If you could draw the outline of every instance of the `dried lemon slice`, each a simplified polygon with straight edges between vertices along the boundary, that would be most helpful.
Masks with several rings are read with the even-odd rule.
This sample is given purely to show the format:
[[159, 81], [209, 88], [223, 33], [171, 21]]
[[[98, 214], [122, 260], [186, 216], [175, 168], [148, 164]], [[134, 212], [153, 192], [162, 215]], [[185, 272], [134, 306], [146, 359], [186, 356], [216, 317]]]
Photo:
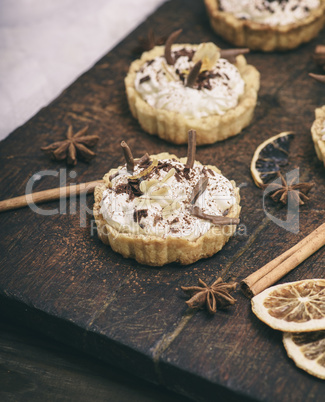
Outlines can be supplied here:
[[215, 65], [219, 59], [220, 57], [220, 50], [215, 44], [211, 42], [206, 42], [208, 43], [204, 43], [200, 44], [198, 48], [193, 57], [193, 62], [195, 63], [201, 60], [202, 62], [201, 71], [207, 70], [211, 70]]
[[251, 173], [255, 183], [258, 187], [263, 188], [263, 185], [277, 177], [278, 172], [282, 166], [285, 166], [288, 162], [289, 149], [290, 145], [290, 141], [293, 137], [293, 132], [283, 132], [266, 140], [257, 147], [251, 162]]
[[259, 294], [252, 299], [252, 309], [257, 317], [274, 329], [280, 330], [286, 332], [305, 332], [321, 330], [325, 330], [325, 279], [310, 279], [300, 281], [282, 284], [275, 286], [269, 288]]
[[317, 332], [297, 333], [283, 333], [283, 342], [288, 355], [292, 359], [298, 367], [315, 376], [322, 379], [325, 379], [325, 331], [315, 331]]

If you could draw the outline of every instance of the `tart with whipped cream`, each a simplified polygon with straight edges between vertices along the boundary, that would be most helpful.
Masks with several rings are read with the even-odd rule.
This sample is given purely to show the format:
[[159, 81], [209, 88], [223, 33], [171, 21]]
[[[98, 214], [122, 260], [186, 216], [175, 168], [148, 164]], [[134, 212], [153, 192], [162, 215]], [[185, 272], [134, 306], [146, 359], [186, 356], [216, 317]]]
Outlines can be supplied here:
[[317, 108], [315, 111], [315, 118], [316, 118], [311, 128], [312, 137], [317, 155], [319, 159], [323, 162], [325, 167], [325, 106], [320, 107], [322, 108]]
[[309, 41], [315, 37], [324, 26], [325, 18], [325, 0], [211, 0], [204, 0], [209, 17], [211, 25], [215, 32], [231, 43], [237, 46], [244, 46], [254, 50], [270, 51], [279, 50], [281, 51], [295, 48], [301, 44]]
[[100, 239], [114, 250], [127, 258], [134, 258], [140, 263], [153, 266], [161, 266], [175, 261], [181, 264], [190, 264], [202, 258], [210, 257], [219, 251], [234, 233], [239, 222], [240, 204], [239, 190], [234, 181], [227, 180], [215, 166], [205, 166], [194, 160], [193, 146], [187, 158], [179, 158], [168, 153], [162, 153], [150, 156], [146, 154], [142, 158], [134, 160], [129, 158], [126, 164], [110, 171], [104, 177], [104, 183], [96, 187], [95, 194], [94, 214]]
[[166, 140], [176, 144], [183, 144], [187, 142], [187, 134], [190, 129], [195, 129], [197, 133], [197, 145], [210, 144], [240, 133], [242, 129], [250, 124], [256, 104], [259, 85], [259, 72], [252, 66], [247, 64], [242, 53], [233, 58], [235, 63], [229, 62], [224, 56], [228, 56], [227, 51], [222, 51], [212, 43], [203, 43], [199, 45], [183, 44], [171, 45], [177, 36], [174, 32], [168, 39], [165, 46], [157, 46], [142, 55], [141, 59], [134, 61], [131, 65], [125, 83], [127, 96], [131, 112], [146, 132], [157, 135]]

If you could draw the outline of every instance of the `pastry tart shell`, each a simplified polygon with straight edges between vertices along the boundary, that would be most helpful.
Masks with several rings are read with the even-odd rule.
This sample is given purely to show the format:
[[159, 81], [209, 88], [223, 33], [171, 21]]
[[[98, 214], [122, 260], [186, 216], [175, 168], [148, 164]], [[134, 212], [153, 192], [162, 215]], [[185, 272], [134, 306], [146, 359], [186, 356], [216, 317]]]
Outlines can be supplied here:
[[219, 35], [229, 42], [240, 47], [247, 47], [253, 50], [259, 50], [267, 52], [274, 51], [283, 51], [295, 48], [304, 43], [308, 42], [318, 35], [319, 31], [323, 28], [325, 20], [325, 0], [320, 0], [320, 6], [310, 12], [308, 16], [300, 21], [290, 24], [282, 26], [273, 26], [266, 24], [261, 24], [253, 21], [238, 19], [232, 13], [220, 11], [218, 0], [204, 0], [212, 29]]
[[[120, 232], [110, 225], [103, 217], [100, 212], [101, 204], [103, 193], [110, 183], [109, 176], [117, 169], [113, 169], [104, 176], [104, 184], [97, 186], [94, 193], [95, 201], [93, 211], [97, 227], [98, 235], [104, 244], [110, 245], [113, 250], [126, 258], [132, 258], [142, 264], [153, 266], [162, 266], [169, 263], [175, 262], [185, 265], [193, 263], [200, 259], [209, 257], [220, 251], [231, 236], [235, 233], [236, 225], [218, 226], [213, 226], [204, 234], [192, 241], [185, 238], [168, 236], [165, 238], [151, 235]], [[241, 208], [239, 204], [240, 200], [239, 191], [234, 181], [231, 182], [234, 188], [236, 199], [236, 203], [232, 205], [226, 216], [232, 218], [238, 218], [240, 213]], [[174, 158], [182, 163], [186, 163], [186, 158], [179, 159], [173, 155], [166, 153], [150, 156], [159, 159], [163, 159]], [[206, 166], [209, 168], [220, 174], [220, 172], [215, 166]]]
[[[128, 73], [125, 79], [126, 92], [129, 105], [132, 114], [139, 122], [144, 131], [150, 134], [157, 135], [161, 138], [175, 144], [185, 144], [188, 140], [188, 131], [193, 128], [197, 133], [197, 145], [211, 144], [225, 139], [240, 133], [243, 129], [251, 123], [257, 99], [257, 95], [260, 83], [260, 75], [256, 68], [246, 63], [246, 59], [241, 55], [237, 57], [235, 64], [245, 82], [245, 90], [236, 107], [226, 111], [224, 115], [218, 115], [216, 114], [205, 117], [197, 118], [185, 116], [175, 111], [154, 108], [147, 103], [135, 89], [135, 80], [137, 71], [148, 61], [164, 54], [164, 46], [157, 46], [142, 55], [140, 59], [134, 61], [131, 65]], [[198, 45], [182, 44], [177, 46], [186, 46], [196, 49]]]
[[325, 118], [325, 106], [320, 107], [322, 108], [317, 108], [315, 111], [315, 120], [311, 128], [312, 137], [317, 155], [320, 160], [324, 163], [324, 168], [325, 166], [325, 141], [322, 140], [322, 138], [325, 133], [321, 133], [324, 126]]

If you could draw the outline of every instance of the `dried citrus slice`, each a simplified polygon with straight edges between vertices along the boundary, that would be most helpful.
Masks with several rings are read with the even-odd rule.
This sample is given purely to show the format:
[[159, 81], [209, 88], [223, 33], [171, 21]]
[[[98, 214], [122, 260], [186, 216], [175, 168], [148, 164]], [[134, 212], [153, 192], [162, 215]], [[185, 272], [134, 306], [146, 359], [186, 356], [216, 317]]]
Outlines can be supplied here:
[[271, 287], [263, 291], [252, 299], [252, 309], [256, 316], [272, 328], [286, 332], [305, 332], [321, 330], [325, 330], [325, 279], [310, 279], [300, 281], [282, 284]]
[[297, 333], [283, 333], [283, 342], [288, 355], [292, 359], [298, 367], [315, 376], [322, 379], [325, 379], [325, 331], [315, 331], [317, 332]]
[[282, 166], [287, 165], [288, 161], [290, 142], [293, 137], [293, 132], [283, 132], [266, 140], [257, 147], [251, 162], [251, 173], [255, 183], [259, 187], [263, 188], [263, 185], [276, 178]]

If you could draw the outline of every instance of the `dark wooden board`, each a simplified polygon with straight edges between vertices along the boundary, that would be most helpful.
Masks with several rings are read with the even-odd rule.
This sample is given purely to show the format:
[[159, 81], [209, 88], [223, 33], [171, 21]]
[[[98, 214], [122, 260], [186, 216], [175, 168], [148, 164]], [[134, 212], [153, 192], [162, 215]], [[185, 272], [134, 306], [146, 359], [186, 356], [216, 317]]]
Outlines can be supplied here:
[[[199, 277], [210, 283], [217, 277], [240, 280], [294, 244], [318, 226], [324, 219], [324, 204], [325, 177], [323, 165], [317, 160], [310, 135], [310, 127], [314, 119], [314, 109], [325, 102], [324, 87], [308, 78], [308, 71], [319, 72], [311, 58], [314, 46], [325, 41], [324, 31], [316, 40], [289, 53], [251, 54], [246, 58], [261, 71], [261, 88], [253, 124], [241, 134], [224, 142], [197, 149], [197, 160], [218, 166], [226, 176], [241, 185], [243, 234], [238, 234], [215, 256], [184, 268], [173, 264], [160, 269], [143, 266], [117, 255], [99, 241], [93, 229], [92, 215], [86, 214], [86, 219], [77, 199], [77, 213], [69, 213], [72, 202], [67, 202], [67, 213], [48, 216], [36, 214], [28, 208], [1, 214], [0, 304], [2, 313], [73, 346], [142, 377], [197, 400], [211, 400], [211, 395], [218, 395], [220, 400], [314, 401], [322, 398], [325, 388], [323, 382], [298, 369], [286, 355], [281, 340], [281, 334], [268, 328], [252, 314], [249, 301], [238, 291], [236, 305], [211, 317], [204, 312], [188, 312], [180, 286], [194, 284]], [[68, 183], [84, 182], [100, 178], [111, 168], [124, 161], [119, 145], [122, 138], [127, 141], [136, 156], [141, 156], [146, 149], [150, 154], [166, 151], [182, 156], [186, 155], [186, 146], [175, 146], [143, 132], [128, 110], [123, 81], [134, 53], [139, 36], [145, 36], [149, 27], [154, 27], [156, 34], [167, 34], [179, 27], [183, 28], [182, 41], [192, 43], [212, 40], [223, 48], [230, 47], [211, 31], [202, 1], [175, 0], [166, 3], [153, 15], [47, 107], [3, 141], [0, 150], [1, 170], [0, 187], [2, 199], [23, 194], [27, 183], [33, 174], [50, 169], [56, 172], [65, 168], [65, 164], [51, 161], [40, 151], [40, 147], [64, 136], [68, 124], [73, 124], [76, 130], [89, 123], [89, 131], [100, 136], [96, 157], [89, 165], [79, 162], [76, 167], [67, 171]], [[310, 202], [300, 210], [300, 226], [297, 234], [285, 230], [277, 225], [264, 214], [262, 191], [254, 186], [249, 170], [250, 160], [258, 144], [273, 135], [290, 129], [295, 133], [288, 170], [299, 167], [301, 179], [315, 181]], [[324, 250], [320, 250], [282, 281], [288, 281], [324, 276]], [[34, 191], [59, 186], [58, 177], [48, 176], [34, 183]], [[281, 220], [286, 220], [286, 210], [266, 200], [267, 212]], [[41, 208], [58, 209], [59, 202], [52, 202]], [[88, 196], [88, 207], [92, 206], [93, 196]], [[68, 175], [73, 171], [77, 173], [74, 179]]]
[[18, 401], [31, 402], [58, 401], [67, 402], [76, 401], [80, 402], [97, 401], [130, 402], [189, 402], [190, 399], [170, 391], [165, 388], [140, 379], [126, 371], [106, 363], [52, 339], [36, 331], [0, 317], [0, 402], [14, 402]]

